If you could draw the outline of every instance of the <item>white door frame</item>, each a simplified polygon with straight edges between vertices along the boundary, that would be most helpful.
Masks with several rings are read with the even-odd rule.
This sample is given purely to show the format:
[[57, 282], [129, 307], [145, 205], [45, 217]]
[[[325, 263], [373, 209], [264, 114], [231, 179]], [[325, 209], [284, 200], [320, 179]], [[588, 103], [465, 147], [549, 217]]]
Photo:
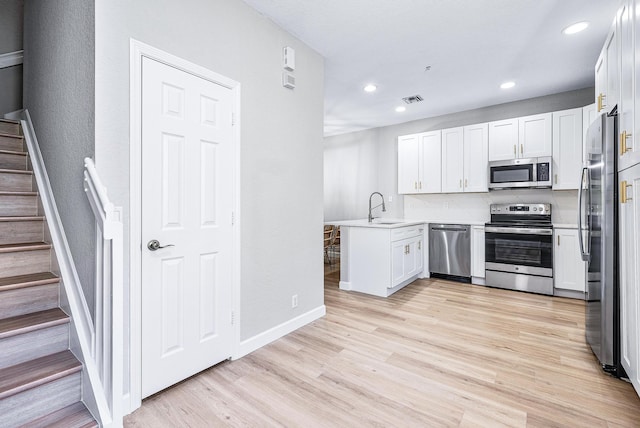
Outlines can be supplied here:
[[130, 413], [141, 406], [141, 341], [142, 337], [141, 322], [141, 257], [142, 253], [141, 236], [141, 216], [142, 212], [141, 201], [141, 157], [142, 143], [141, 139], [142, 87], [142, 58], [147, 57], [214, 83], [231, 89], [233, 93], [233, 128], [232, 132], [233, 158], [233, 202], [232, 291], [233, 336], [232, 357], [238, 354], [240, 333], [239, 329], [240, 311], [240, 156], [240, 83], [227, 78], [205, 68], [131, 38], [130, 43], [130, 182], [129, 251], [129, 286], [130, 292], [129, 331], [130, 335], [129, 346], [129, 393], [123, 396], [124, 405], [123, 409], [125, 414]]

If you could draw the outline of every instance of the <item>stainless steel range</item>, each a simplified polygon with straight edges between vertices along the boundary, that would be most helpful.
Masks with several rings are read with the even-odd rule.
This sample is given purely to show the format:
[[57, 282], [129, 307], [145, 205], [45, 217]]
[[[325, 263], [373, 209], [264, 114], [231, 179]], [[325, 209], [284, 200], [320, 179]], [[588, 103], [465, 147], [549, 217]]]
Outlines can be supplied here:
[[485, 254], [486, 284], [490, 286], [549, 295], [553, 295], [553, 229], [551, 219], [551, 204], [491, 204], [491, 222], [485, 224]]

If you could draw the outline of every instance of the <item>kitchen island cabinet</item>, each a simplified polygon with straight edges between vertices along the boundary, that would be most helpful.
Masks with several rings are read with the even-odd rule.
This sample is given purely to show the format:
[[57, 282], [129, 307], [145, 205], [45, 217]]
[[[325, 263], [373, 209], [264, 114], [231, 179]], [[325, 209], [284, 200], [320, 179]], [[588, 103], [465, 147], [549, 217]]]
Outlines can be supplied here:
[[370, 224], [365, 220], [346, 221], [332, 223], [341, 227], [341, 266], [339, 287], [343, 290], [356, 291], [381, 297], [387, 297], [419, 278], [423, 276], [426, 256], [425, 245], [425, 224], [421, 222], [410, 222], [379, 219]]

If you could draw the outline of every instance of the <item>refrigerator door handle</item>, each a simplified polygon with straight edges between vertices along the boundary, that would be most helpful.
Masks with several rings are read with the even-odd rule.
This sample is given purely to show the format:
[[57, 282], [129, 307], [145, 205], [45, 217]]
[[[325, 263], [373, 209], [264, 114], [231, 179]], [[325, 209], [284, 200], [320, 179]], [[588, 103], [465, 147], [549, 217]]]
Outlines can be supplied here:
[[[585, 172], [589, 173], [588, 172], [588, 168], [583, 166], [581, 175], [580, 182], [578, 198], [578, 236], [579, 244], [581, 255], [583, 261], [588, 261], [589, 257], [589, 252], [585, 251], [583, 233], [583, 226], [582, 222], [583, 212], [583, 205], [582, 201], [583, 197], [583, 193], [585, 185]], [[588, 181], [588, 173], [586, 176]]]

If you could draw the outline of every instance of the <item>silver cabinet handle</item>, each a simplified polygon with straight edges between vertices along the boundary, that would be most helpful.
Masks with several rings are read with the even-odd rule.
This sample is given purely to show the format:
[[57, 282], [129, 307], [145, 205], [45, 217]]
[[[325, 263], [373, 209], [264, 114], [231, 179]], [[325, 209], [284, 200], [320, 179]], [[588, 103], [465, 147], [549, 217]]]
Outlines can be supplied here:
[[164, 246], [161, 246], [159, 241], [154, 239], [154, 240], [149, 241], [147, 245], [147, 248], [152, 251], [156, 251], [156, 250], [169, 247], [173, 247], [174, 246], [173, 244], [169, 244]]

